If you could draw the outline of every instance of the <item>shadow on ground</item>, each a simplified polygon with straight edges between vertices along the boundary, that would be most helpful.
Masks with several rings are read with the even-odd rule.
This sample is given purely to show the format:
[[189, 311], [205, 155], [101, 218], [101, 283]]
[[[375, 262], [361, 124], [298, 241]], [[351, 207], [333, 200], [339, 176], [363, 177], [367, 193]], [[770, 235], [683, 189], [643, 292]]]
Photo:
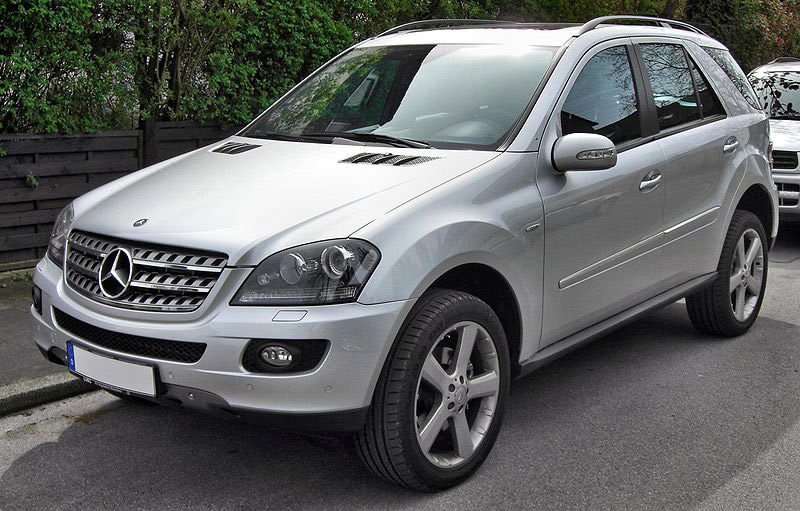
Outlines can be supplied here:
[[694, 332], [680, 304], [673, 304], [536, 372], [513, 386], [509, 413], [495, 449], [483, 468], [466, 484], [439, 495], [414, 494], [382, 482], [364, 469], [346, 443], [321, 443], [251, 425], [228, 422], [180, 410], [116, 402], [70, 426], [56, 442], [38, 446], [16, 461], [0, 479], [0, 508], [30, 508], [32, 495], [48, 495], [45, 508], [107, 509], [115, 507], [153, 509], [324, 508], [504, 509], [509, 508], [687, 508], [699, 503], [769, 447], [800, 415], [800, 337], [797, 326], [763, 317], [748, 335], [734, 340], [709, 339]]
[[778, 236], [775, 245], [770, 253], [770, 260], [779, 263], [785, 263], [794, 262], [800, 260], [798, 253], [800, 250], [800, 221], [781, 221]]

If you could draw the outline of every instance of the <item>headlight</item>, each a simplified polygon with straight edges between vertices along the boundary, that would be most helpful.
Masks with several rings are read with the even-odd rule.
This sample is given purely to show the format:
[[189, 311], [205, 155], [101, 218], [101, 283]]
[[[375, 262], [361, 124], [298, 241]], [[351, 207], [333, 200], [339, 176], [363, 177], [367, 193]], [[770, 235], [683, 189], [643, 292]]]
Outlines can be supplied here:
[[74, 218], [74, 212], [72, 203], [70, 203], [57, 216], [49, 242], [47, 254], [50, 259], [62, 269], [64, 264], [66, 238]]
[[359, 240], [346, 239], [313, 243], [280, 252], [265, 259], [249, 276], [232, 300], [231, 305], [317, 305], [342, 303], [355, 301], [367, 280], [374, 270], [380, 258], [380, 252], [369, 243]]

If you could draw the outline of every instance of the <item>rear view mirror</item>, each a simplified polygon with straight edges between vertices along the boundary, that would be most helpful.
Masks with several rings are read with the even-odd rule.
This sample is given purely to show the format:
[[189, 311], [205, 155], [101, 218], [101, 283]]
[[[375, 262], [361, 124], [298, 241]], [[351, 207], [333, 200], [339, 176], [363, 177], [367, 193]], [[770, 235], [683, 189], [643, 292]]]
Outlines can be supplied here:
[[616, 165], [617, 155], [614, 144], [610, 139], [601, 135], [586, 133], [572, 133], [557, 139], [553, 147], [552, 156], [554, 168], [560, 172], [584, 170], [602, 170], [611, 168]]

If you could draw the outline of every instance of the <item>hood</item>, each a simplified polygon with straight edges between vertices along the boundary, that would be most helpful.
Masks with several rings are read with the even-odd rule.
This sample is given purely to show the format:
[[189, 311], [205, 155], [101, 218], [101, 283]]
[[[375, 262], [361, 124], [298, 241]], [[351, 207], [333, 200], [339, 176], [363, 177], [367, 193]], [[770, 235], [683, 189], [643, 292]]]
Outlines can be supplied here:
[[773, 149], [777, 150], [792, 151], [800, 151], [800, 120], [769, 120], [770, 130], [770, 138], [773, 143]]
[[[271, 253], [302, 244], [331, 238], [345, 238], [383, 214], [439, 185], [496, 157], [500, 153], [290, 142], [231, 137], [226, 140], [135, 173], [90, 192], [75, 202], [76, 218], [72, 228], [131, 240], [220, 252], [229, 255], [229, 265], [255, 265]], [[383, 164], [341, 162], [360, 153], [384, 153], [435, 158], [417, 164], [396, 166]], [[258, 147], [235, 154], [211, 152], [227, 142], [247, 143]], [[148, 219], [144, 225], [134, 228], [132, 223], [143, 218]]]

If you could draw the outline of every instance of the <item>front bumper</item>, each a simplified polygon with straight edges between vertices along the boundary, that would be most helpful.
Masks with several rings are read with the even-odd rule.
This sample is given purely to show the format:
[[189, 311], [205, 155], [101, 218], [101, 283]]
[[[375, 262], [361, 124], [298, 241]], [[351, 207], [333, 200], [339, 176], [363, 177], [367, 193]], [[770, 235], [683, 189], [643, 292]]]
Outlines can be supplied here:
[[[309, 307], [233, 307], [228, 305], [229, 296], [219, 296], [202, 315], [176, 321], [181, 313], [172, 313], [162, 320], [159, 314], [139, 313], [134, 320], [128, 310], [116, 316], [111, 312], [99, 312], [96, 305], [67, 287], [61, 269], [45, 258], [37, 264], [33, 283], [42, 290], [42, 315], [32, 307], [34, 341], [41, 351], [52, 355], [66, 349], [66, 342], [73, 339], [98, 354], [156, 366], [161, 391], [157, 399], [209, 411], [221, 410], [236, 415], [248, 415], [252, 412], [274, 417], [284, 426], [311, 424], [311, 429], [357, 429], [369, 404], [384, 361], [404, 319], [413, 305], [414, 300], [365, 305], [358, 303]], [[167, 340], [203, 342], [208, 346], [198, 362], [188, 363], [160, 360], [107, 349], [67, 333], [54, 320], [53, 307], [85, 323], [116, 332]], [[320, 363], [312, 370], [300, 373], [274, 374], [252, 373], [242, 367], [242, 356], [245, 346], [252, 339], [296, 340], [327, 339], [331, 345]], [[276, 313], [287, 310], [307, 312], [302, 319], [295, 321], [274, 321]], [[242, 280], [250, 270], [242, 269], [240, 275], [229, 275], [232, 280]], [[345, 418], [342, 425], [328, 418]], [[225, 295], [236, 286], [228, 285]]]

